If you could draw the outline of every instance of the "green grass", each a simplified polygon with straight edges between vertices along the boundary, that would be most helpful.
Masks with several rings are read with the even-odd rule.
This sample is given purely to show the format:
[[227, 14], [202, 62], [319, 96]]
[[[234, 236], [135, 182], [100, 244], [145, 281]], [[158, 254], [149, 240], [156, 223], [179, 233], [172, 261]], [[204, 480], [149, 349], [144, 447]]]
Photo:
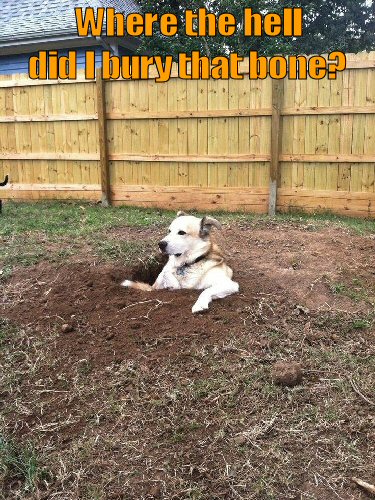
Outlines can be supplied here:
[[346, 289], [346, 286], [342, 283], [333, 283], [329, 285], [331, 290], [334, 294], [343, 294]]
[[22, 446], [18, 445], [11, 440], [7, 439], [2, 435], [0, 435], [0, 477], [2, 484], [16, 480], [20, 481], [22, 485], [21, 488], [24, 492], [30, 492], [36, 489], [38, 482], [42, 480], [48, 476], [45, 470], [39, 465], [39, 461], [36, 453], [32, 445], [29, 442]]
[[370, 328], [371, 324], [367, 319], [355, 319], [351, 324], [352, 328], [357, 330], [361, 330]]
[[[0, 318], [0, 360], [1, 365], [0, 378], [0, 386], [4, 395], [9, 392], [14, 395], [14, 404], [3, 406], [0, 415], [0, 498], [8, 498], [8, 487], [17, 491], [17, 495], [11, 498], [29, 498], [29, 494], [38, 490], [44, 480], [49, 480], [50, 476], [47, 470], [41, 463], [41, 458], [32, 442], [28, 440], [24, 441], [15, 440], [6, 423], [6, 418], [17, 408], [16, 395], [17, 389], [24, 379], [25, 375], [23, 371], [18, 369], [20, 365], [25, 359], [24, 353], [26, 333], [8, 320]], [[28, 376], [32, 375], [30, 370]]]
[[370, 304], [375, 305], [375, 290], [367, 287], [364, 283], [357, 279], [351, 279], [350, 283], [335, 282], [328, 284], [332, 292], [337, 295], [342, 295], [348, 297], [352, 300], [358, 302], [362, 300]]
[[341, 228], [346, 228], [351, 230], [360, 235], [375, 233], [375, 219], [370, 219], [354, 218], [336, 215], [329, 212], [319, 212], [312, 214], [305, 214], [307, 213], [293, 211], [292, 213], [278, 214], [276, 217], [277, 220], [305, 224], [311, 224], [311, 227], [307, 228], [310, 230], [319, 229], [328, 225], [335, 225]]
[[104, 209], [100, 206], [87, 203], [66, 203], [56, 202], [20, 203], [8, 202], [4, 208], [1, 219], [0, 236], [4, 244], [0, 246], [0, 282], [4, 283], [11, 276], [13, 268], [19, 266], [25, 267], [34, 265], [41, 261], [56, 262], [61, 262], [76, 253], [76, 245], [80, 247], [85, 244], [89, 247], [88, 251], [106, 260], [122, 259], [128, 262], [149, 248], [148, 242], [127, 242], [112, 238], [105, 234], [109, 230], [127, 226], [147, 227], [160, 225], [165, 226], [174, 216], [172, 212], [123, 207]]
[[8, 263], [7, 265], [3, 267], [0, 271], [0, 284], [5, 282], [11, 277], [12, 273], [12, 268]]
[[0, 353], [3, 346], [3, 343], [17, 332], [16, 328], [8, 321], [0, 317]]
[[55, 235], [64, 235], [68, 236], [87, 235], [94, 232], [124, 226], [148, 226], [166, 224], [173, 218], [173, 212], [128, 207], [111, 207], [105, 209], [101, 206], [88, 203], [64, 202], [54, 202], [20, 203], [10, 202], [5, 205], [1, 219], [0, 236], [5, 237], [13, 235], [23, 235], [27, 233], [43, 233], [50, 236]]
[[338, 331], [342, 335], [348, 336], [353, 339], [357, 330], [365, 330], [375, 326], [375, 310], [365, 315], [353, 314], [349, 317], [342, 313], [326, 314], [315, 319], [314, 326], [324, 331], [333, 333]]
[[[124, 226], [134, 226], [145, 227], [155, 225], [167, 225], [173, 218], [176, 212], [156, 209], [145, 209], [133, 207], [116, 207], [104, 208], [100, 205], [84, 202], [51, 202], [45, 201], [36, 203], [25, 203], [9, 202], [5, 204], [1, 219], [0, 232], [0, 237], [35, 232], [42, 232], [48, 235], [86, 235], [98, 231]], [[333, 224], [351, 229], [360, 234], [375, 233], [375, 220], [357, 219], [322, 213], [312, 215], [301, 213], [278, 214], [275, 218], [271, 218], [266, 215], [259, 215], [239, 213], [216, 212], [216, 216], [224, 222], [243, 221], [265, 222], [270, 221], [283, 221], [301, 224], [311, 224], [310, 230], [329, 224]], [[204, 215], [195, 211], [189, 211], [193, 214]]]

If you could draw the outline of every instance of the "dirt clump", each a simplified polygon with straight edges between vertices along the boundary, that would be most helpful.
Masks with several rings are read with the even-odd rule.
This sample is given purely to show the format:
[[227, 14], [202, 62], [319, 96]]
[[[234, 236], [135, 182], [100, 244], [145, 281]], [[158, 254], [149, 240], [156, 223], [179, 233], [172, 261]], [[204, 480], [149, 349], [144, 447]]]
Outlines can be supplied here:
[[302, 371], [301, 367], [299, 363], [278, 361], [273, 365], [272, 370], [272, 378], [275, 384], [279, 385], [284, 386], [292, 387], [301, 383], [302, 381]]
[[74, 328], [73, 325], [66, 323], [61, 326], [61, 332], [64, 333], [69, 333], [73, 332]]

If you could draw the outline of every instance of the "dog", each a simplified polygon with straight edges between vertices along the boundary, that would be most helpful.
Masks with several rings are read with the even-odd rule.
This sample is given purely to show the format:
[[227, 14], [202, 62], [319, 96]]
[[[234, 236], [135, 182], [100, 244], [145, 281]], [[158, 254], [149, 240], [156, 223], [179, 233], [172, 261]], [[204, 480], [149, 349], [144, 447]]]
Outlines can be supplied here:
[[192, 308], [192, 313], [198, 313], [206, 311], [213, 299], [223, 298], [239, 291], [239, 284], [232, 281], [233, 271], [225, 262], [221, 249], [211, 240], [211, 232], [213, 228], [221, 229], [221, 224], [214, 218], [206, 216], [201, 219], [179, 211], [176, 218], [170, 225], [168, 235], [159, 242], [159, 248], [162, 253], [168, 255], [168, 261], [152, 286], [148, 284], [126, 280], [120, 284], [125, 287], [148, 291], [167, 289], [175, 290], [182, 289], [192, 289], [203, 290]]

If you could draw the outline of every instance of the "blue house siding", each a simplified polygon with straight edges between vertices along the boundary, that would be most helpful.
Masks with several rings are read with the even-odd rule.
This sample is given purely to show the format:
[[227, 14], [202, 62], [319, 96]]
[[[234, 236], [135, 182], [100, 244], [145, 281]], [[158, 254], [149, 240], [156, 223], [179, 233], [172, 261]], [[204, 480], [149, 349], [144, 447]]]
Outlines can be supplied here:
[[[23, 73], [28, 73], [28, 63], [31, 56], [38, 55], [35, 51], [34, 53], [19, 54], [3, 56], [0, 56], [0, 74], [5, 75]], [[96, 56], [96, 66], [99, 67], [101, 62], [101, 54], [104, 48], [100, 46], [93, 47], [70, 49], [69, 50], [76, 50], [77, 54], [77, 64], [78, 68], [84, 68], [85, 64], [85, 54], [87, 50], [95, 50]], [[120, 55], [129, 55], [132, 53], [128, 50], [121, 47], [119, 49]], [[63, 50], [58, 50], [59, 56], [65, 56], [68, 54], [68, 48]]]
[[28, 55], [19, 54], [18, 55], [2, 56], [0, 58], [0, 74], [4, 75], [16, 73], [28, 73]]

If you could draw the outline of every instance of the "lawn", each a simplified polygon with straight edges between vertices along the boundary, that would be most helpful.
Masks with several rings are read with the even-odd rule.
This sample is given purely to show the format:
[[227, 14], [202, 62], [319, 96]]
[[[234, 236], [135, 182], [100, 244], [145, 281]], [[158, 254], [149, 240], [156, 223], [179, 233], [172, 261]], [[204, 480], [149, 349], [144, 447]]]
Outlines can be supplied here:
[[[144, 293], [120, 288], [119, 281], [149, 267], [156, 259], [157, 242], [174, 216], [173, 212], [122, 207], [104, 209], [92, 204], [46, 202], [35, 204], [6, 203], [0, 220], [0, 499], [52, 498], [61, 500], [152, 499], [365, 499], [367, 494], [351, 480], [353, 476], [375, 484], [375, 221], [340, 218], [330, 215], [285, 214], [274, 218], [242, 214], [217, 214], [224, 230], [217, 235], [240, 286], [240, 294], [214, 302], [207, 314], [194, 316], [190, 313], [197, 294], [193, 291]], [[302, 370], [302, 382], [292, 387], [277, 384], [272, 374], [275, 362], [298, 363]]]

